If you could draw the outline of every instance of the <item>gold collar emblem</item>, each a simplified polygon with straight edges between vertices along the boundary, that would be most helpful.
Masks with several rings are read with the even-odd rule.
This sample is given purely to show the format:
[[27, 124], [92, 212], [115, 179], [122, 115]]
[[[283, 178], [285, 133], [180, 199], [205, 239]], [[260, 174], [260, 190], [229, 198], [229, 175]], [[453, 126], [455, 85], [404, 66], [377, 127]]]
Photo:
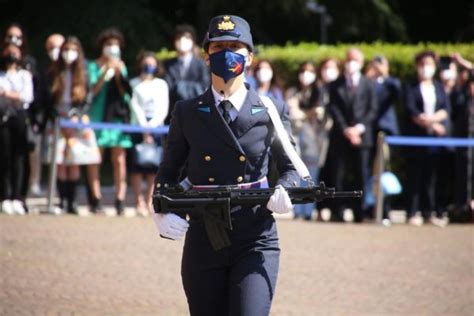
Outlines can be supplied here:
[[217, 25], [218, 30], [224, 31], [233, 30], [234, 30], [235, 26], [235, 24], [231, 21], [229, 16], [224, 16], [223, 19], [224, 20]]

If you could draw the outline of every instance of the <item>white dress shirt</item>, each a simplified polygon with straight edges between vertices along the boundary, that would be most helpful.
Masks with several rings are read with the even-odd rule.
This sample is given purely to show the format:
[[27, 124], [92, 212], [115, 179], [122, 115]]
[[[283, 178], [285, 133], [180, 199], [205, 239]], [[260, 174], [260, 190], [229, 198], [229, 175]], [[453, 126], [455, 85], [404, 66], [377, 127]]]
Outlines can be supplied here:
[[220, 101], [227, 100], [231, 102], [233, 106], [229, 113], [232, 121], [234, 121], [238, 115], [238, 114], [244, 103], [247, 96], [248, 91], [244, 84], [239, 89], [226, 99], [225, 99], [223, 95], [216, 91], [212, 85], [211, 90], [215, 101], [215, 105], [221, 114], [223, 110], [219, 107]]
[[435, 111], [436, 99], [436, 94], [434, 85], [431, 83], [420, 83], [420, 90], [423, 100], [423, 107], [424, 113], [430, 116], [434, 115]]

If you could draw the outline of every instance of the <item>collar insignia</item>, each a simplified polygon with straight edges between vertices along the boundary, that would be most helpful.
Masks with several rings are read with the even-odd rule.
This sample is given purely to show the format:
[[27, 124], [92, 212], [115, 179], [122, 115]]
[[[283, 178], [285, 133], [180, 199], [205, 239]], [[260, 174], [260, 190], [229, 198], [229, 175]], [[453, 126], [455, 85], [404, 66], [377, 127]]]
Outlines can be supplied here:
[[222, 22], [218, 23], [217, 28], [221, 31], [225, 31], [234, 30], [235, 26], [235, 24], [231, 21], [229, 16], [224, 16]]
[[263, 107], [252, 106], [251, 110], [251, 114], [254, 115], [260, 112], [265, 111], [265, 108]]
[[207, 113], [210, 113], [210, 107], [199, 107], [198, 110], [199, 111]]

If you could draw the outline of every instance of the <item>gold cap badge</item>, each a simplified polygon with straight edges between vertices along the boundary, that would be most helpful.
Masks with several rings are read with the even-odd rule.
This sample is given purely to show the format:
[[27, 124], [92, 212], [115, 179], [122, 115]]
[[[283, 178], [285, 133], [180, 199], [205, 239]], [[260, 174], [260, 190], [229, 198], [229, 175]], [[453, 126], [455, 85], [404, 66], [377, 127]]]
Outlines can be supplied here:
[[224, 20], [217, 25], [218, 30], [225, 31], [230, 30], [234, 30], [235, 26], [235, 24], [231, 21], [229, 16], [224, 16], [223, 19]]

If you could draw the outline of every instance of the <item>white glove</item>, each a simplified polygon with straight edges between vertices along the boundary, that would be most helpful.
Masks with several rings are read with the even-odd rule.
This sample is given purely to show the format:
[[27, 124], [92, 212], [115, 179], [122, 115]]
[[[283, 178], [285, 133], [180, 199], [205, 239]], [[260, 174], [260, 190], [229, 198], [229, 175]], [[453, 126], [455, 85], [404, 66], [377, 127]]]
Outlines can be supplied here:
[[184, 236], [188, 229], [189, 223], [185, 220], [175, 214], [171, 213], [165, 213], [167, 214], [159, 213], [153, 213], [153, 219], [156, 227], [162, 237], [168, 238], [174, 240], [180, 240]]
[[279, 185], [277, 185], [273, 194], [270, 198], [267, 204], [267, 209], [271, 211], [276, 213], [281, 214], [287, 213], [293, 210], [293, 205], [289, 196], [287, 192], [283, 186]]

